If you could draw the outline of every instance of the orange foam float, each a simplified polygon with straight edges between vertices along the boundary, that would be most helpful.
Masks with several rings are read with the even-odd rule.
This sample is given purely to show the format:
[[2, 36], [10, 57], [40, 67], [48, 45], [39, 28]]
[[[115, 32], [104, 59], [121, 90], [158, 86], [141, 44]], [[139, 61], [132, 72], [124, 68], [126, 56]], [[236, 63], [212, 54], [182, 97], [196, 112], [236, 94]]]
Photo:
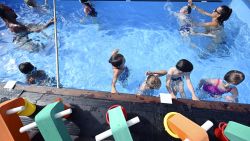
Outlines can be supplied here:
[[30, 141], [29, 137], [27, 133], [20, 133], [19, 130], [23, 125], [17, 113], [23, 111], [25, 108], [25, 100], [22, 98], [14, 98], [16, 99], [9, 100], [4, 102], [0, 104], [0, 140], [3, 141]]
[[174, 112], [169, 112], [164, 118], [164, 125], [165, 129], [169, 134], [170, 135], [175, 138], [179, 138], [184, 141], [209, 141], [209, 138], [207, 133], [205, 132], [208, 130], [213, 126], [213, 123], [210, 121], [205, 122], [201, 127], [189, 119], [182, 115], [178, 113]]

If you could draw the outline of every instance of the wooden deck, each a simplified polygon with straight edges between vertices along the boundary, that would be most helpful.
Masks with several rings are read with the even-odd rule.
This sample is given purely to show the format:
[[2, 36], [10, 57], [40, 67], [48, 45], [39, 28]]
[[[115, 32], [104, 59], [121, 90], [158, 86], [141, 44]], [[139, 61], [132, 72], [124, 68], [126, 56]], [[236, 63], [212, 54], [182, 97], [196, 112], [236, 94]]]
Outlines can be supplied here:
[[[112, 105], [119, 104], [126, 108], [128, 115], [128, 119], [138, 116], [141, 122], [129, 128], [130, 129], [132, 136], [135, 141], [178, 141], [171, 137], [164, 131], [163, 120], [164, 116], [169, 112], [179, 112], [200, 125], [209, 119], [216, 123], [222, 121], [234, 121], [250, 126], [250, 104], [241, 104], [217, 102], [195, 101], [184, 99], [173, 100], [173, 104], [161, 104], [158, 97], [140, 96], [125, 94], [111, 94], [108, 92], [92, 91], [88, 90], [66, 89], [60, 89], [47, 87], [16, 85], [14, 89], [10, 91], [3, 89], [3, 82], [0, 86], [0, 97], [2, 101], [4, 98], [25, 97], [35, 104], [39, 105], [40, 109], [45, 105], [53, 102], [56, 98], [61, 97], [65, 103], [72, 104], [73, 112], [69, 120], [65, 122], [70, 133], [75, 141], [92, 141], [96, 135], [110, 128], [105, 121], [105, 115], [108, 108]], [[35, 141], [43, 140], [40, 134], [35, 129], [30, 133], [30, 137]], [[210, 141], [216, 141], [216, 140], [213, 134], [213, 128], [208, 131]], [[21, 118], [25, 125], [33, 121], [33, 118]], [[113, 138], [111, 137], [106, 140], [113, 140]]]

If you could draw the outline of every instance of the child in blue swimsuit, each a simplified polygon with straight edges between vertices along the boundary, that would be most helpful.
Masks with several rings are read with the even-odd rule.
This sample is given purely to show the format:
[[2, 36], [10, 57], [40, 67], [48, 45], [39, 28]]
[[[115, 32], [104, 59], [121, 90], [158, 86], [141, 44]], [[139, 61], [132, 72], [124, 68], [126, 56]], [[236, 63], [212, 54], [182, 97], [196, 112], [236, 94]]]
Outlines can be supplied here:
[[197, 96], [195, 94], [194, 90], [190, 77], [190, 75], [193, 69], [193, 67], [192, 63], [185, 59], [182, 59], [178, 61], [175, 67], [171, 67], [168, 71], [166, 83], [166, 86], [169, 93], [171, 94], [172, 98], [176, 98], [177, 93], [178, 91], [181, 95], [181, 98], [186, 98], [186, 96], [184, 90], [184, 85], [183, 78], [185, 77], [187, 85], [187, 86], [189, 90], [192, 95], [192, 99], [195, 100], [199, 100]]
[[113, 76], [111, 88], [111, 93], [118, 93], [116, 89], [116, 84], [117, 80], [121, 83], [124, 88], [125, 86], [126, 81], [127, 83], [127, 79], [129, 76], [129, 70], [125, 64], [126, 61], [123, 55], [121, 54], [119, 54], [119, 50], [117, 49], [112, 52], [112, 55], [109, 60], [109, 63], [111, 63], [113, 68]]
[[232, 93], [232, 96], [226, 96], [225, 98], [227, 102], [237, 102], [238, 100], [238, 91], [236, 86], [242, 82], [243, 80], [244, 82], [245, 77], [244, 73], [241, 72], [237, 70], [232, 70], [228, 72], [227, 72], [224, 77], [224, 80], [220, 79], [201, 79], [198, 88], [201, 89], [212, 97], [219, 98], [224, 94], [229, 92]]

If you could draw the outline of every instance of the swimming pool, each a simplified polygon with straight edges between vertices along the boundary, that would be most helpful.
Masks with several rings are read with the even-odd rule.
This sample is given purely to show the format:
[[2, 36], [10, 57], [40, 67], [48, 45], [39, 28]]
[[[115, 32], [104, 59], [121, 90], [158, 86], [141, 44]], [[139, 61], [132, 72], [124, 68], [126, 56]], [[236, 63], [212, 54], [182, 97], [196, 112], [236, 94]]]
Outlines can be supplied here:
[[[191, 77], [194, 87], [196, 87], [201, 78], [222, 78], [226, 72], [232, 69], [240, 70], [245, 73], [246, 80], [238, 86], [240, 103], [250, 103], [250, 98], [248, 94], [250, 90], [250, 60], [248, 57], [250, 54], [249, 46], [250, 30], [250, 21], [240, 13], [250, 10], [246, 5], [250, 6], [248, 1], [230, 0], [220, 3], [196, 3], [199, 7], [211, 11], [216, 7], [223, 4], [230, 5], [234, 11], [229, 20], [225, 22], [225, 29], [227, 40], [222, 44], [216, 46], [216, 48], [208, 48], [212, 39], [196, 36], [191, 38], [191, 42], [182, 38], [178, 30], [179, 28], [176, 19], [165, 10], [164, 6], [169, 5], [173, 11], [177, 11], [186, 3], [180, 2], [111, 2], [103, 1], [93, 2], [98, 14], [98, 19], [88, 18], [84, 18], [83, 10], [81, 5], [78, 1], [58, 0], [57, 5], [59, 48], [60, 74], [60, 80], [64, 87], [69, 88], [85, 89], [105, 91], [110, 91], [111, 87], [112, 73], [111, 65], [107, 62], [113, 49], [119, 48], [121, 53], [125, 56], [127, 66], [131, 69], [131, 74], [128, 80], [128, 88], [123, 88], [117, 83], [117, 91], [124, 93], [136, 93], [139, 86], [145, 78], [145, 72], [149, 70], [155, 70], [168, 69], [176, 64], [179, 59], [185, 58], [189, 60], [195, 65]], [[1, 55], [0, 81], [5, 82], [8, 80], [18, 80], [24, 82], [25, 78], [19, 71], [17, 67], [21, 62], [30, 61], [40, 69], [44, 69], [50, 76], [55, 76], [55, 52], [53, 48], [53, 26], [43, 31], [50, 37], [46, 37], [42, 34], [32, 34], [33, 39], [39, 40], [48, 45], [45, 51], [37, 53], [29, 53], [26, 51], [15, 49], [12, 43], [12, 35], [6, 28], [3, 22], [0, 20], [0, 57]], [[45, 22], [53, 16], [52, 8], [46, 12], [40, 12], [30, 9], [20, 1], [14, 0], [10, 2], [7, 0], [2, 1], [16, 10], [19, 16], [19, 20], [25, 23], [32, 23]], [[209, 19], [199, 15], [193, 10], [192, 15], [194, 19], [203, 21]], [[162, 77], [162, 86], [159, 92], [166, 92], [165, 83], [165, 77]], [[187, 90], [185, 85], [187, 96], [191, 97]]]

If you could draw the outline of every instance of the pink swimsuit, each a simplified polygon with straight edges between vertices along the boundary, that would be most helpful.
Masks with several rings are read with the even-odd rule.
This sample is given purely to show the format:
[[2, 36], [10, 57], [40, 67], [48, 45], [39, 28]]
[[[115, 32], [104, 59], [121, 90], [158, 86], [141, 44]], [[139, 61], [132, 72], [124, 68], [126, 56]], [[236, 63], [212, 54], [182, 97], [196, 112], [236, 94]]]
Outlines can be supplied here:
[[223, 94], [231, 91], [233, 89], [231, 88], [224, 90], [220, 90], [218, 87], [218, 86], [220, 82], [219, 78], [215, 86], [211, 84], [205, 83], [203, 86], [203, 90], [207, 92], [212, 96], [218, 95], [222, 95]]

